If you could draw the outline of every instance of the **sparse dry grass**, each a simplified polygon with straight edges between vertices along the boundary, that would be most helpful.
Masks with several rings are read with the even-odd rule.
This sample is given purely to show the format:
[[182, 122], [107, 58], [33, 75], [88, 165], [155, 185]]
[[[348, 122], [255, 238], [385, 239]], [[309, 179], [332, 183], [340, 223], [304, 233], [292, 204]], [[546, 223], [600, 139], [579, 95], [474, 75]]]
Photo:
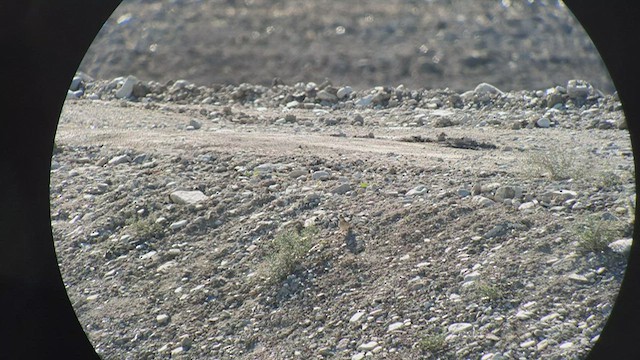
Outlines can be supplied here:
[[610, 220], [604, 220], [593, 214], [577, 224], [575, 230], [578, 237], [578, 245], [580, 250], [584, 252], [601, 252], [607, 249], [609, 243], [610, 243], [623, 235], [623, 226], [620, 221]]
[[263, 270], [267, 279], [274, 282], [283, 280], [293, 273], [303, 260], [309, 250], [311, 249], [317, 230], [314, 226], [310, 226], [299, 231], [295, 229], [288, 229], [274, 238], [272, 245], [272, 252], [267, 258], [266, 265]]
[[529, 175], [534, 177], [545, 176], [553, 180], [561, 180], [581, 178], [585, 176], [588, 170], [587, 168], [588, 164], [585, 159], [574, 152], [558, 148], [551, 148], [550, 150], [535, 152], [525, 159], [523, 165], [526, 171]]
[[137, 237], [146, 239], [151, 238], [158, 237], [162, 235], [164, 231], [162, 226], [156, 223], [153, 219], [149, 218], [133, 220], [129, 223], [129, 228], [133, 233]]
[[428, 333], [423, 335], [416, 345], [419, 349], [425, 353], [430, 353], [434, 355], [445, 350], [447, 346], [445, 338], [445, 334], [441, 333]]

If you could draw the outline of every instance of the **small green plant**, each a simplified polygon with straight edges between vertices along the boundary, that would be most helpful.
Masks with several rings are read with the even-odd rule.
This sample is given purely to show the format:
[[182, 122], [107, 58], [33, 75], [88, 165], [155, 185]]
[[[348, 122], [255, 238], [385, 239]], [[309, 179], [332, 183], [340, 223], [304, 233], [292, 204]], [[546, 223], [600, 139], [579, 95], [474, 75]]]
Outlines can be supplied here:
[[359, 185], [360, 188], [365, 189], [370, 186], [369, 185], [367, 182], [361, 182]]
[[424, 334], [421, 339], [417, 343], [417, 347], [422, 351], [426, 353], [436, 354], [445, 350], [446, 346], [445, 334], [441, 333], [437, 333], [433, 334], [429, 333], [430, 334]]
[[161, 225], [157, 223], [151, 218], [145, 218], [143, 219], [139, 219], [130, 223], [129, 228], [135, 235], [137, 237], [146, 239], [160, 237], [163, 233], [163, 229]]
[[593, 215], [588, 217], [584, 220], [577, 224], [575, 230], [578, 237], [578, 248], [584, 252], [601, 252], [607, 249], [609, 243], [615, 240], [623, 234], [623, 227], [620, 221], [612, 220], [604, 220], [598, 216]]
[[302, 262], [308, 251], [311, 249], [317, 230], [313, 225], [302, 229], [288, 229], [274, 238], [272, 246], [273, 252], [268, 256], [266, 270], [268, 279], [275, 282], [283, 280], [293, 273]]
[[502, 298], [504, 294], [498, 287], [482, 281], [478, 281], [473, 284], [473, 287], [477, 294], [482, 298], [486, 298], [492, 301]]

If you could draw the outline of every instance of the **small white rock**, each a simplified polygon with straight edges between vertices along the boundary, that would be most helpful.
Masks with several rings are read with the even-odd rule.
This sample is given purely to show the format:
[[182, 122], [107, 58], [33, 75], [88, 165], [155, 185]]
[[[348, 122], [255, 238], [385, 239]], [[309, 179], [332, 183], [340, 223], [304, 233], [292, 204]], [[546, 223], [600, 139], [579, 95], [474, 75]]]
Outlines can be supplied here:
[[471, 198], [472, 203], [473, 203], [482, 207], [488, 207], [493, 205], [494, 203], [494, 201], [483, 196], [479, 195], [476, 195]]
[[169, 315], [165, 314], [161, 314], [156, 317], [156, 322], [160, 325], [165, 325], [169, 323], [170, 319]]
[[195, 204], [201, 201], [208, 199], [206, 195], [200, 191], [175, 191], [170, 194], [170, 198], [174, 203], [179, 204]]
[[181, 220], [170, 224], [169, 228], [172, 230], [177, 230], [187, 225], [187, 220]]
[[176, 348], [171, 351], [171, 355], [173, 358], [173, 356], [181, 354], [183, 351], [184, 353], [184, 348], [181, 346]]
[[354, 315], [353, 314], [349, 320], [350, 323], [354, 323], [359, 321], [365, 314], [365, 312], [363, 311], [358, 311]]
[[109, 160], [108, 163], [110, 165], [116, 165], [130, 162], [131, 158], [127, 155], [119, 155], [121, 156], [116, 156]]
[[407, 196], [411, 196], [422, 195], [428, 192], [428, 188], [424, 185], [419, 185], [410, 190], [406, 193]]
[[402, 322], [396, 322], [389, 325], [388, 330], [389, 332], [394, 331], [400, 329], [404, 326], [404, 323]]
[[520, 347], [523, 348], [528, 348], [535, 345], [536, 343], [536, 341], [534, 340], [530, 340], [520, 343]]
[[360, 345], [358, 348], [359, 350], [370, 351], [377, 347], [378, 345], [379, 344], [375, 341], [371, 341]]
[[571, 342], [565, 342], [561, 344], [558, 347], [561, 349], [567, 349], [573, 347], [573, 343]]

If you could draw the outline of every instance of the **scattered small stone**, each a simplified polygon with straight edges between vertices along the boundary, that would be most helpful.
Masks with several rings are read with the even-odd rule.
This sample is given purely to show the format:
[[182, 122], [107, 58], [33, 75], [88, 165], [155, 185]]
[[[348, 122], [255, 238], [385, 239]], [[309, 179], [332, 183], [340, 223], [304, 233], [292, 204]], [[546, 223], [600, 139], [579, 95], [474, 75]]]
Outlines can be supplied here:
[[170, 318], [169, 315], [165, 314], [161, 314], [156, 317], [156, 321], [158, 324], [159, 325], [165, 325], [169, 323], [170, 322]]
[[332, 193], [340, 195], [343, 195], [349, 191], [351, 191], [351, 185], [347, 183], [342, 183], [344, 184], [341, 184], [331, 190]]
[[388, 332], [390, 332], [401, 329], [403, 326], [404, 328], [404, 323], [402, 322], [397, 322], [390, 324], [388, 327]]
[[471, 198], [472, 203], [473, 203], [482, 207], [487, 207], [491, 206], [496, 203], [492, 200], [480, 195], [476, 195]]
[[335, 95], [326, 90], [320, 90], [316, 95], [317, 98], [323, 101], [332, 102], [334, 102], [338, 100], [338, 96]]
[[568, 278], [577, 282], [584, 283], [588, 283], [589, 281], [585, 276], [577, 274], [570, 274], [568, 277]]
[[187, 126], [187, 130], [196, 130], [200, 129], [202, 125], [201, 124], [198, 120], [194, 119], [192, 119], [189, 121], [189, 125]]
[[633, 242], [633, 238], [625, 238], [623, 239], [617, 240], [612, 242], [608, 244], [608, 247], [614, 252], [620, 254], [624, 256], [628, 256], [630, 254], [630, 250]]
[[343, 99], [347, 97], [352, 93], [353, 93], [353, 89], [349, 86], [347, 86], [339, 88], [336, 94], [338, 98], [342, 100]]
[[555, 319], [561, 315], [555, 312], [553, 313], [552, 313], [542, 317], [540, 320], [542, 322], [548, 322], [554, 319]]
[[358, 347], [359, 350], [370, 351], [374, 349], [374, 348], [378, 346], [378, 342], [375, 341], [372, 341], [362, 344], [359, 346]]
[[138, 82], [137, 78], [133, 76], [128, 76], [123, 83], [121, 87], [117, 90], [115, 94], [116, 98], [127, 98], [131, 96], [132, 94], [134, 85]]
[[284, 121], [287, 123], [294, 123], [298, 120], [297, 119], [296, 115], [292, 114], [286, 114], [284, 117]]
[[545, 117], [541, 118], [536, 121], [536, 127], [543, 128], [549, 128], [551, 125], [551, 123], [549, 119]]
[[365, 125], [364, 124], [364, 119], [360, 114], [356, 114], [354, 117], [353, 122], [352, 120], [352, 125], [361, 126]]
[[415, 196], [422, 195], [428, 192], [428, 188], [424, 185], [419, 185], [410, 190], [406, 193], [406, 196]]
[[458, 197], [459, 195], [462, 199], [463, 198], [467, 197], [471, 195], [471, 191], [470, 191], [467, 189], [458, 189], [457, 191]]
[[108, 163], [110, 165], [117, 165], [127, 163], [131, 161], [130, 157], [127, 155], [119, 155], [121, 156], [116, 156], [109, 160]]
[[434, 127], [438, 128], [445, 127], [449, 127], [454, 125], [452, 121], [449, 118], [445, 117], [438, 117], [434, 123], [433, 124]]
[[315, 180], [325, 181], [329, 179], [331, 175], [330, 174], [328, 171], [324, 171], [320, 170], [321, 171], [316, 171], [312, 173], [312, 179]]
[[567, 349], [573, 347], [573, 343], [571, 342], [565, 342], [557, 346], [561, 349]]
[[352, 315], [352, 316], [349, 320], [350, 323], [354, 323], [359, 322], [359, 321], [366, 313], [363, 311], [359, 311]]
[[184, 348], [181, 346], [176, 348], [171, 351], [171, 357], [176, 356], [184, 352]]
[[529, 211], [534, 209], [536, 205], [536, 203], [534, 202], [526, 202], [519, 205], [518, 208], [519, 211]]
[[172, 230], [178, 230], [186, 226], [188, 222], [187, 220], [181, 220], [171, 224], [169, 227]]
[[520, 347], [523, 348], [528, 348], [533, 346], [537, 343], [536, 342], [535, 340], [530, 340], [520, 343]]
[[523, 189], [517, 186], [502, 186], [497, 188], [493, 197], [494, 201], [498, 202], [502, 202], [506, 199], [518, 199], [522, 197]]
[[447, 329], [451, 333], [458, 333], [466, 331], [472, 328], [473, 326], [472, 324], [468, 323], [456, 323], [449, 325]]
[[369, 106], [372, 102], [374, 97], [373, 95], [369, 95], [362, 97], [356, 101], [355, 105], [359, 107], [365, 107]]
[[473, 91], [477, 94], [482, 94], [499, 95], [501, 96], [505, 94], [504, 93], [496, 87], [490, 84], [486, 83], [479, 83]]
[[569, 80], [567, 84], [566, 90], [567, 94], [570, 98], [577, 99], [585, 99], [589, 95], [590, 89], [590, 84], [582, 80]]
[[171, 193], [169, 197], [170, 197], [171, 201], [177, 204], [196, 204], [209, 198], [206, 195], [200, 191], [175, 191]]

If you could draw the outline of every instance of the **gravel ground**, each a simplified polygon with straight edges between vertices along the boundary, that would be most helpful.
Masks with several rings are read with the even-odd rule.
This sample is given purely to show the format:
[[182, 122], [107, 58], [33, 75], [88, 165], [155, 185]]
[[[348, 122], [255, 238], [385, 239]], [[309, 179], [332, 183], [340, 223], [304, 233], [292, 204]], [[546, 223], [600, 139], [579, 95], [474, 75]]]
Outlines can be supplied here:
[[598, 54], [586, 33], [562, 2], [555, 0], [400, 0], [315, 1], [294, 0], [126, 0], [102, 28], [79, 69], [103, 80], [131, 73], [141, 78], [163, 82], [178, 79], [186, 79], [199, 84], [228, 83], [237, 85], [244, 82], [269, 86], [273, 78], [278, 77], [289, 85], [299, 81], [323, 82], [325, 78], [363, 89], [379, 85], [405, 85], [414, 88], [448, 88], [461, 92], [487, 81], [504, 90], [528, 90], [563, 84], [574, 78], [586, 79], [609, 94], [615, 90]]
[[51, 172], [52, 227], [59, 261], [69, 296], [89, 338], [104, 359], [297, 359], [301, 358], [470, 359], [574, 359], [583, 357], [598, 338], [620, 285], [631, 235], [635, 194], [632, 151], [619, 100], [580, 80], [536, 90], [506, 92], [486, 83], [465, 91], [396, 87], [356, 89], [328, 82], [265, 86], [248, 84], [202, 87], [181, 79], [162, 84], [128, 77], [100, 81], [80, 76], [74, 80], [60, 120]]

